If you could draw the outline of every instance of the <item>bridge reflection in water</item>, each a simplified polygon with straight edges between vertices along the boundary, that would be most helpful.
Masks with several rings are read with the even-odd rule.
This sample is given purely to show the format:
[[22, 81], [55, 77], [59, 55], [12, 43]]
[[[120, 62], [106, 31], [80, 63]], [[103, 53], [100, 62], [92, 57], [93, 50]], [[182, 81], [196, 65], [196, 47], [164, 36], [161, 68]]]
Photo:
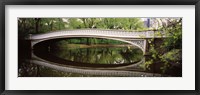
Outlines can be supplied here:
[[93, 75], [108, 76], [120, 76], [137, 77], [158, 77], [163, 76], [160, 74], [150, 73], [142, 71], [134, 71], [140, 68], [139, 65], [144, 64], [145, 60], [145, 58], [144, 58], [140, 61], [134, 64], [124, 65], [126, 66], [110, 67], [103, 68], [103, 67], [98, 68], [90, 67], [84, 67], [68, 65], [63, 65], [56, 63], [45, 60], [38, 57], [33, 53], [32, 54], [32, 58], [28, 60], [25, 61], [28, 62], [36, 64], [47, 67], [60, 71], [73, 73], [77, 73], [89, 75]]
[[[162, 76], [161, 74], [151, 73], [153, 72], [148, 72], [141, 68], [142, 67], [140, 66], [145, 64], [145, 57], [144, 57], [141, 52], [142, 57], [140, 58], [132, 63], [129, 61], [126, 63], [124, 63], [125, 61], [123, 63], [119, 64], [113, 64], [113, 62], [109, 63], [98, 63], [94, 64], [88, 63], [82, 61], [80, 62], [71, 60], [67, 60], [63, 58], [59, 58], [55, 53], [58, 53], [58, 51], [52, 52], [50, 52], [55, 50], [48, 51], [50, 50], [46, 49], [48, 48], [50, 43], [52, 43], [51, 41], [47, 41], [36, 45], [35, 49], [31, 51], [31, 58], [27, 59], [26, 58], [26, 63], [31, 63], [46, 67], [50, 68], [54, 70], [71, 73], [75, 73], [87, 75], [96, 76], [100, 76], [119, 77], [119, 76], [126, 77], [158, 77]], [[74, 57], [79, 57], [74, 52], [70, 51], [65, 51], [61, 50], [62, 53], [63, 51], [67, 55], [74, 56], [71, 54], [75, 54]], [[110, 47], [110, 52], [112, 52], [112, 50]], [[137, 53], [133, 52], [135, 56]], [[126, 56], [131, 56], [127, 54], [126, 52]], [[78, 58], [81, 60], [85, 60], [82, 58], [82, 59]], [[104, 48], [107, 50], [108, 50], [108, 48]], [[69, 52], [72, 52], [70, 55]], [[93, 54], [92, 57], [95, 57]], [[98, 52], [100, 51], [96, 51], [94, 52]], [[101, 56], [105, 56], [107, 55], [103, 55]], [[88, 57], [88, 58], [90, 57], [86, 56], [84, 57]], [[137, 47], [136, 50], [138, 50]], [[63, 54], [64, 53], [60, 54], [63, 55]], [[115, 55], [113, 54], [112, 54], [113, 56]], [[100, 54], [95, 54], [98, 55]], [[105, 59], [100, 59], [103, 60]]]

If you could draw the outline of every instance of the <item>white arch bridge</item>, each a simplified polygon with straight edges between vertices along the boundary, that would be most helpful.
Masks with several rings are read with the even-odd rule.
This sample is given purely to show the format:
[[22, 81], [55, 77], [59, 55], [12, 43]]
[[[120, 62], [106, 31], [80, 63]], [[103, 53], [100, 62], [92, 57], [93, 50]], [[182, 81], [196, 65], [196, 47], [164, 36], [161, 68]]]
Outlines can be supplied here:
[[166, 37], [166, 36], [165, 32], [161, 31], [149, 31], [135, 32], [131, 32], [120, 30], [101, 30], [87, 29], [85, 30], [70, 30], [56, 31], [42, 34], [38, 34], [32, 35], [31, 33], [28, 37], [24, 38], [27, 40], [31, 40], [31, 47], [33, 48], [34, 45], [40, 42], [53, 39], [66, 38], [83, 37], [103, 38], [107, 39], [111, 39], [120, 41], [129, 43], [130, 44], [134, 45], [138, 47], [142, 50], [144, 54], [147, 52], [147, 45], [148, 47], [147, 39], [156, 38], [162, 38]]

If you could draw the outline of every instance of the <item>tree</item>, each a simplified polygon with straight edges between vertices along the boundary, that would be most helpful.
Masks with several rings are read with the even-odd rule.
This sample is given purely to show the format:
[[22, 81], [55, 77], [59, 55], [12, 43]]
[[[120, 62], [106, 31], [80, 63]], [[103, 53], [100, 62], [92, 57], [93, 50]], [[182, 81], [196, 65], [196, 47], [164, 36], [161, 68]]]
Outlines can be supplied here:
[[[148, 67], [154, 63], [163, 63], [163, 66], [160, 68], [164, 74], [166, 72], [167, 68], [169, 68], [176, 65], [177, 66], [181, 66], [182, 62], [182, 56], [181, 58], [182, 52], [182, 19], [173, 19], [167, 18], [168, 21], [170, 21], [167, 25], [165, 24], [161, 24], [164, 26], [159, 26], [158, 30], [160, 30], [165, 31], [165, 35], [169, 37], [163, 39], [162, 44], [158, 46], [155, 45], [159, 43], [154, 44], [155, 39], [153, 38], [149, 40], [150, 44], [150, 50], [151, 60], [147, 61], [146, 62], [146, 67]], [[162, 18], [161, 21], [162, 21], [166, 18]]]

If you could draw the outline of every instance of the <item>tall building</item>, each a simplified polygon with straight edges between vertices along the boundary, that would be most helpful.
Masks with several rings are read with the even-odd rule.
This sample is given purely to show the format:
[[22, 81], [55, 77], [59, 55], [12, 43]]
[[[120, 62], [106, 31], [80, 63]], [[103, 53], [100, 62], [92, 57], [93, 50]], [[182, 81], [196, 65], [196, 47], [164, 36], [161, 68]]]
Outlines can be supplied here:
[[145, 26], [150, 29], [156, 29], [156, 30], [162, 27], [165, 27], [173, 23], [174, 20], [178, 20], [182, 18], [141, 18], [143, 21]]

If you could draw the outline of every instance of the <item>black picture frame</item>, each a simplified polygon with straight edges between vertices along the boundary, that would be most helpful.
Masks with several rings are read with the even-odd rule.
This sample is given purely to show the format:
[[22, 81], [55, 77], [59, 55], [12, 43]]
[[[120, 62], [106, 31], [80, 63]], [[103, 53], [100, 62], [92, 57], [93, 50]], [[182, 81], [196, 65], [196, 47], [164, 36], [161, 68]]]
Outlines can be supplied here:
[[[118, 95], [168, 95], [198, 95], [200, 94], [199, 90], [199, 80], [200, 75], [199, 70], [200, 68], [199, 63], [200, 58], [198, 58], [200, 53], [199, 49], [200, 47], [200, 32], [200, 0], [28, 0], [1, 0], [0, 3], [0, 17], [1, 15], [0, 22], [0, 79], [0, 91], [1, 95], [35, 95], [33, 94], [41, 95], [45, 94], [50, 95], [79, 95], [83, 94], [88, 95], [111, 95], [109, 94]], [[7, 5], [195, 5], [195, 46], [196, 50], [195, 51], [195, 90], [91, 90], [93, 91], [87, 90], [72, 90], [74, 91], [68, 90], [63, 91], [55, 90], [33, 90], [29, 91], [21, 90], [5, 90], [5, 42], [6, 44], [5, 37], [5, 6]], [[182, 86], [186, 86], [188, 85], [184, 85]]]

